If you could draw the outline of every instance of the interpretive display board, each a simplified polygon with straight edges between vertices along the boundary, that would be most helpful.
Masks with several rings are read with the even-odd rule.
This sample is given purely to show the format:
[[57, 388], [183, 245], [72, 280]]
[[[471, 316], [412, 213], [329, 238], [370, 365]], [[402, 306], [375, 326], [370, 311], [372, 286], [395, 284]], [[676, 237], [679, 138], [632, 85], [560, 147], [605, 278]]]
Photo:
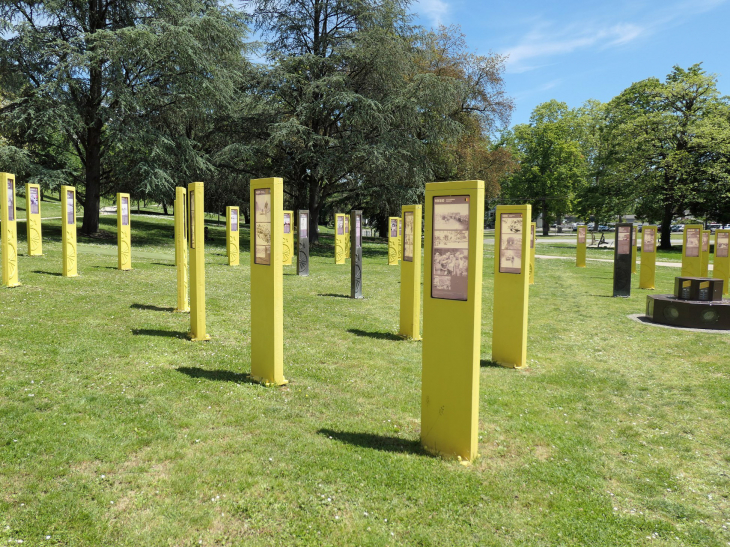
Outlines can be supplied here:
[[399, 217], [388, 217], [388, 265], [395, 266], [393, 265], [398, 265], [398, 246], [399, 242], [398, 233], [398, 225]]
[[632, 274], [637, 273], [637, 258], [638, 236], [638, 226], [633, 226], [632, 233], [632, 253], [631, 272]]
[[399, 334], [404, 337], [420, 341], [421, 269], [421, 257], [420, 240], [422, 217], [422, 205], [407, 205], [402, 207], [403, 229], [403, 240], [401, 269], [400, 298], [400, 319]]
[[121, 193], [117, 193], [117, 229], [118, 251], [118, 270], [127, 271], [132, 269], [131, 251], [130, 202], [130, 198], [129, 194]]
[[293, 238], [293, 211], [283, 211], [283, 235], [282, 242], [283, 240], [282, 263], [284, 266], [288, 266], [292, 265], [294, 247]]
[[309, 249], [308, 234], [309, 210], [298, 210], [297, 215], [298, 220], [297, 255], [297, 275], [302, 276], [309, 276]]
[[577, 228], [577, 243], [576, 262], [576, 266], [584, 268], [586, 267], [586, 242], [587, 226], [583, 225], [579, 225]]
[[730, 236], [730, 230], [717, 230], [715, 234], [715, 254], [713, 264], [713, 278], [719, 279], [723, 280], [723, 294], [729, 294], [728, 284], [730, 283], [730, 258], [729, 254]]
[[701, 277], [708, 277], [709, 275], [710, 242], [711, 231], [707, 230], [703, 230], [701, 233]]
[[345, 236], [346, 248], [345, 253], [346, 259], [350, 259], [351, 251], [350, 227], [350, 219], [349, 215], [345, 215]]
[[20, 286], [18, 268], [17, 239], [17, 228], [15, 194], [15, 176], [10, 173], [0, 173], [0, 227], [1, 231], [0, 246], [2, 257], [2, 279], [4, 287], [15, 287]]
[[701, 237], [702, 225], [695, 224], [693, 225], [685, 225], [683, 237], [682, 264], [681, 277], [702, 277]]
[[640, 280], [639, 289], [655, 289], [656, 252], [657, 226], [643, 226], [642, 231], [641, 255], [640, 270]]
[[254, 264], [259, 265], [271, 265], [272, 235], [271, 206], [271, 188], [258, 188], [254, 195], [254, 224], [255, 228], [254, 249]]
[[238, 266], [240, 262], [240, 241], [239, 218], [239, 214], [240, 210], [238, 206], [226, 206], [226, 248], [229, 266]]
[[188, 185], [189, 215], [188, 223], [189, 227], [190, 263], [189, 267], [190, 283], [190, 311], [191, 329], [187, 336], [193, 341], [202, 341], [211, 340], [206, 330], [205, 272], [204, 198], [204, 182], [195, 182]]
[[398, 254], [398, 261], [403, 261], [403, 222], [402, 217], [398, 217], [398, 242], [397, 246]]
[[[425, 205], [423, 323], [421, 419], [421, 443], [426, 449], [442, 455], [470, 461], [476, 457], [478, 450], [480, 339], [481, 335], [484, 204], [484, 181], [461, 181], [426, 184]], [[457, 258], [462, 260], [459, 271], [465, 266], [467, 270], [461, 275], [455, 275]], [[454, 265], [450, 266], [442, 260], [447, 253], [454, 255]], [[414, 236], [417, 242], [420, 235], [416, 229]], [[435, 265], [437, 254], [440, 263]], [[416, 244], [415, 255], [419, 254]]]
[[42, 255], [42, 228], [40, 200], [40, 186], [37, 184], [27, 184], [25, 186], [28, 203], [26, 209], [26, 231], [29, 256], [38, 256]]
[[535, 284], [535, 270], [536, 236], [537, 230], [536, 223], [532, 221], [531, 226], [530, 251], [529, 285]]
[[[283, 178], [275, 178], [251, 179], [251, 210], [256, 210], [260, 217], [253, 222], [265, 222], [268, 230], [269, 242], [266, 253], [266, 260], [258, 260], [264, 257], [263, 253], [251, 258], [251, 285], [250, 289], [251, 307], [251, 375], [254, 380], [265, 385], [282, 385], [288, 383], [283, 372], [283, 281], [282, 248], [279, 244], [271, 246], [270, 241], [282, 242], [283, 238], [284, 221], [283, 216]], [[267, 245], [266, 240], [262, 240], [262, 245]]]
[[77, 264], [77, 241], [76, 218], [76, 191], [74, 187], [68, 186], [61, 187], [63, 221], [62, 222], [62, 257], [63, 267], [62, 271], [64, 277], [75, 277], [78, 275]]
[[616, 226], [614, 261], [613, 296], [630, 297], [631, 284], [632, 250], [632, 243], [633, 225], [630, 223], [621, 223]]
[[187, 236], [187, 190], [183, 187], [176, 187], [176, 197], [174, 205], [175, 254], [175, 258], [177, 278], [177, 305], [174, 311], [181, 313], [186, 313], [190, 311], [188, 299], [188, 259]]
[[335, 264], [346, 264], [346, 247], [347, 249], [345, 230], [345, 214], [338, 214], [335, 214]]
[[351, 298], [355, 299], [359, 299], [363, 298], [362, 289], [362, 210], [354, 210], [350, 212], [350, 224], [354, 229], [350, 235], [351, 239]]

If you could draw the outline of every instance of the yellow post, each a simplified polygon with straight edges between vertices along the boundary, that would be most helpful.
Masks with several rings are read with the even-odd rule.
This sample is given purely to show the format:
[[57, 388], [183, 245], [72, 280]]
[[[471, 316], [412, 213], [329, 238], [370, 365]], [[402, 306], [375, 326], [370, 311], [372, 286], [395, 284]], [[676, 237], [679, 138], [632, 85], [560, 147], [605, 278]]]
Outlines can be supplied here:
[[642, 231], [641, 257], [640, 274], [640, 280], [639, 289], [655, 289], [656, 255], [656, 246], [657, 226], [643, 226]]
[[426, 448], [437, 453], [470, 461], [476, 457], [478, 450], [478, 427], [480, 355], [484, 206], [484, 181], [474, 181], [427, 183], [425, 198], [426, 207], [423, 346], [422, 354], [421, 443]]
[[26, 183], [25, 187], [26, 191], [26, 216], [27, 220], [26, 225], [27, 234], [28, 252], [28, 256], [38, 256], [42, 255], [42, 231], [40, 189], [40, 185]]
[[131, 257], [130, 208], [130, 201], [129, 194], [117, 193], [117, 208], [118, 270], [132, 270]]
[[730, 246], [730, 230], [717, 230], [715, 236], [715, 255], [713, 265], [713, 277], [719, 279], [723, 279], [723, 295], [729, 294], [728, 284], [730, 283], [730, 259], [728, 250]]
[[62, 246], [63, 276], [68, 277], [74, 277], [78, 275], [77, 270], [77, 246], [76, 213], [76, 191], [74, 187], [63, 185], [61, 189], [62, 225]]
[[389, 217], [388, 220], [389, 224], [388, 241], [388, 265], [398, 265], [398, 217]]
[[421, 267], [421, 243], [422, 205], [408, 205], [402, 207], [402, 216], [404, 224], [401, 270], [400, 297], [400, 323], [399, 334], [405, 337], [420, 341]]
[[226, 206], [226, 247], [229, 266], [239, 266], [239, 237], [240, 233], [239, 228], [239, 207], [235, 206]]
[[515, 205], [513, 206], [497, 206], [495, 229], [494, 294], [493, 315], [492, 360], [503, 366], [517, 368], [526, 367], [529, 282], [528, 274], [529, 243], [526, 237], [531, 219], [531, 205]]
[[702, 225], [686, 225], [684, 229], [683, 239], [682, 260], [681, 277], [701, 277], [702, 269], [701, 261], [702, 259], [700, 250], [701, 248], [701, 237]]
[[398, 217], [398, 246], [397, 244], [398, 251], [398, 260], [402, 262], [403, 256], [403, 222], [402, 217]]
[[294, 246], [292, 223], [293, 215], [293, 211], [283, 211], [283, 250], [282, 263], [284, 266], [288, 266], [292, 265], [292, 261]]
[[349, 215], [345, 215], [345, 219], [344, 223], [345, 227], [345, 256], [346, 260], [350, 259], [351, 250], [350, 231], [350, 220]]
[[2, 275], [3, 285], [7, 287], [16, 287], [20, 285], [18, 271], [17, 242], [17, 228], [15, 195], [15, 175], [8, 173], [0, 173], [0, 198], [2, 201], [0, 205], [1, 235], [0, 240], [0, 244], [2, 251]]
[[188, 221], [189, 233], [188, 240], [190, 251], [190, 308], [191, 330], [187, 336], [193, 341], [202, 341], [211, 340], [206, 331], [205, 274], [204, 192], [204, 182], [195, 182], [188, 185]]
[[710, 250], [709, 246], [711, 233], [709, 230], [702, 230], [701, 257], [701, 277], [709, 277], [709, 262]]
[[576, 267], [586, 268], [586, 242], [587, 226], [581, 225], [577, 227], [577, 244]]
[[536, 223], [532, 221], [531, 226], [530, 254], [529, 284], [534, 284], [535, 266], [535, 260], [536, 234], [537, 230]]
[[345, 214], [335, 214], [335, 264], [345, 264], [346, 262], [345, 254], [346, 248], [346, 239], [344, 226], [345, 222]]
[[250, 185], [250, 209], [252, 213], [251, 274], [251, 374], [255, 381], [265, 384], [282, 385], [288, 383], [283, 374], [283, 292], [282, 247], [278, 242], [282, 242], [283, 222], [283, 178], [278, 178], [252, 179]]
[[183, 187], [176, 187], [176, 198], [174, 206], [175, 226], [175, 256], [177, 276], [177, 306], [174, 312], [186, 313], [190, 311], [188, 300], [188, 260], [187, 237], [187, 190]]

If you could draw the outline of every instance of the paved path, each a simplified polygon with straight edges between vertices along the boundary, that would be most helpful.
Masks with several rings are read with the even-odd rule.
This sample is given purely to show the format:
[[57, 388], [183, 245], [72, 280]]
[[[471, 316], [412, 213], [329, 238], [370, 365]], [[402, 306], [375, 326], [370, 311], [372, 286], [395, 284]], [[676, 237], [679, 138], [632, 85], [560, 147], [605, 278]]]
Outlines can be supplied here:
[[[536, 258], [546, 259], [550, 259], [567, 260], [575, 261], [575, 257], [556, 256], [550, 255], [539, 255], [535, 254]], [[681, 262], [669, 262], [661, 261], [656, 263], [656, 265], [659, 266], [679, 268], [682, 266]], [[613, 263], [613, 259], [608, 259], [586, 258], [587, 261], [600, 262], [604, 262]], [[709, 266], [709, 270], [713, 270], [713, 266], [711, 263]], [[640, 265], [637, 261], [637, 266]]]

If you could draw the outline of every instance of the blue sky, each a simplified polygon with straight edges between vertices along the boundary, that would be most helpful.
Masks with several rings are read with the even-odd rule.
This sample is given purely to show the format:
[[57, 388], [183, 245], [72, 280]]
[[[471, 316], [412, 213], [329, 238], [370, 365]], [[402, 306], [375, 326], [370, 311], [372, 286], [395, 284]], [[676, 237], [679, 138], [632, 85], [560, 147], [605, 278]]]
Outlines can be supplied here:
[[509, 55], [505, 77], [507, 93], [516, 101], [511, 124], [527, 123], [534, 106], [551, 99], [563, 100], [571, 107], [579, 106], [589, 99], [608, 101], [632, 83], [653, 76], [664, 79], [675, 64], [685, 67], [702, 61], [705, 71], [718, 75], [718, 86], [721, 94], [730, 95], [730, 0], [607, 0], [603, 2], [578, 1], [542, 2], [533, 0], [511, 1], [461, 0], [416, 0], [411, 9], [418, 13], [417, 22], [426, 27], [438, 25], [460, 25], [471, 50], [485, 55], [489, 51]]

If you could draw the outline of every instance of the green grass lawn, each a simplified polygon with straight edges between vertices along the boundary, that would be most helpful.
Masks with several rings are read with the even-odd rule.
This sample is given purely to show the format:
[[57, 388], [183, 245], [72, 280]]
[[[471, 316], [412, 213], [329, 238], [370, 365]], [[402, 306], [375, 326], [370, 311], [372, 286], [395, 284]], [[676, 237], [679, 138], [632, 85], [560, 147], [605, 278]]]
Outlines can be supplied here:
[[[269, 545], [439, 545], [671, 545], [726, 546], [730, 541], [730, 336], [653, 327], [633, 322], [626, 315], [644, 312], [646, 292], [635, 288], [630, 299], [611, 299], [612, 264], [594, 262], [580, 270], [567, 261], [537, 260], [535, 285], [530, 288], [529, 370], [519, 371], [490, 366], [494, 246], [485, 245], [480, 390], [480, 456], [470, 467], [431, 456], [419, 449], [421, 343], [398, 339], [399, 268], [387, 266], [386, 246], [379, 240], [365, 240], [362, 301], [350, 300], [349, 266], [335, 266], [330, 234], [313, 250], [309, 278], [296, 277], [293, 266], [284, 270], [285, 388], [268, 388], [250, 383], [250, 286], [248, 253], [244, 251], [239, 268], [226, 266], [224, 229], [211, 222], [206, 258], [208, 344], [187, 342], [189, 315], [172, 313], [176, 300], [172, 218], [132, 216], [133, 271], [116, 271], [116, 240], [79, 238], [79, 278], [61, 278], [60, 221], [44, 222], [44, 257], [19, 257], [21, 288], [0, 290], [0, 545], [130, 546]], [[656, 293], [671, 292], [676, 269], [659, 267]], [[114, 233], [116, 217], [102, 217], [102, 229]], [[242, 231], [241, 249], [248, 249], [248, 232]], [[20, 251], [25, 253], [24, 232], [19, 226]]]

